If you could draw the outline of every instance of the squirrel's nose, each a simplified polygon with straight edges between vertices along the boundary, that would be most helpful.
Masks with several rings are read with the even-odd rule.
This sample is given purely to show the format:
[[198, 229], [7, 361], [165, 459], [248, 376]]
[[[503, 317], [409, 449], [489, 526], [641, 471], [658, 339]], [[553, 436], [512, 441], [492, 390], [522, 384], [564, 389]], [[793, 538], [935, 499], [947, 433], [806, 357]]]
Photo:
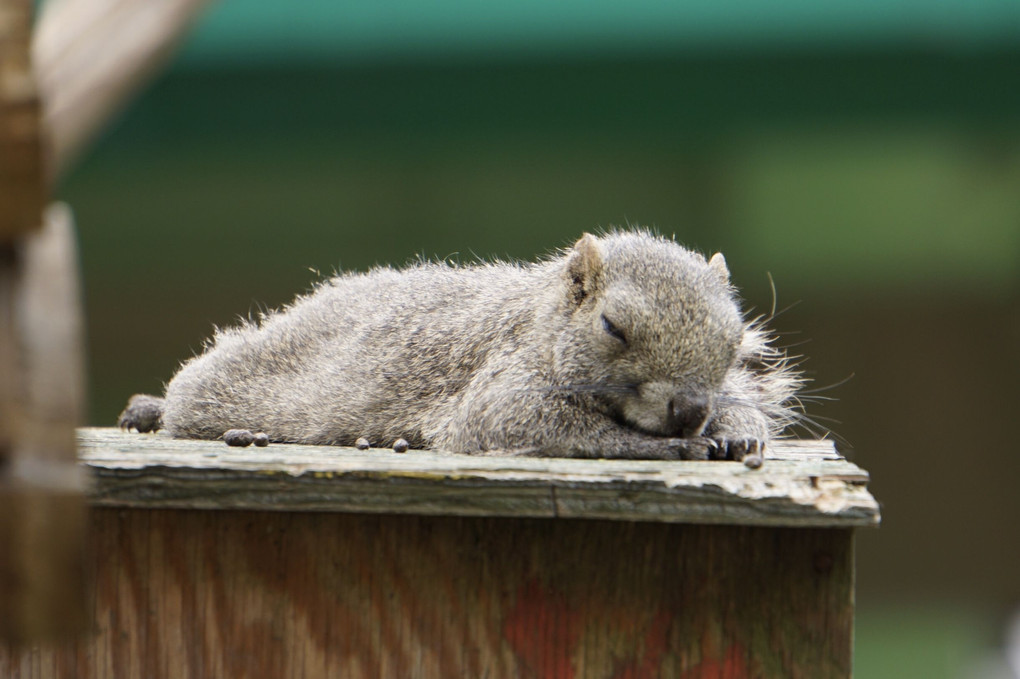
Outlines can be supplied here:
[[692, 397], [688, 395], [676, 395], [668, 401], [667, 419], [669, 430], [684, 438], [694, 437], [700, 435], [704, 429], [711, 411], [710, 399], [703, 397]]

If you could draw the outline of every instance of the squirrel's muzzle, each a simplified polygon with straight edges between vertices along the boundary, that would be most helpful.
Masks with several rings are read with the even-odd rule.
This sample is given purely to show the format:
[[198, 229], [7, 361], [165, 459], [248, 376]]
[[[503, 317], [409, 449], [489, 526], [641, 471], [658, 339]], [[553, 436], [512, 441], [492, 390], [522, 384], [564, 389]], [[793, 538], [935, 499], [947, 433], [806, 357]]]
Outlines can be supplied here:
[[711, 404], [710, 399], [703, 397], [692, 397], [688, 395], [678, 394], [668, 401], [667, 421], [669, 430], [676, 435], [685, 438], [698, 436], [703, 432], [711, 412]]

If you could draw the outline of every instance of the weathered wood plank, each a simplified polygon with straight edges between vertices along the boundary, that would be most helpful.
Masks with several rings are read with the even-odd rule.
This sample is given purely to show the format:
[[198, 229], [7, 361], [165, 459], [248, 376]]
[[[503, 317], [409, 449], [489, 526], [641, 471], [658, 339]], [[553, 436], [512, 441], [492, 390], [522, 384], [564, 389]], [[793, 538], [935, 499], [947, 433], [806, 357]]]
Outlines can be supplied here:
[[114, 677], [181, 678], [199, 677], [350, 678], [546, 677], [552, 679], [645, 677], [822, 679], [851, 676], [853, 613], [853, 539], [851, 530], [729, 527], [640, 522], [366, 515], [326, 513], [95, 509], [92, 520], [96, 584], [94, 637], [68, 646], [13, 652], [0, 646], [0, 676], [18, 679], [73, 676], [82, 679]]
[[648, 461], [473, 456], [425, 451], [398, 454], [386, 449], [364, 451], [339, 447], [284, 445], [238, 449], [217, 442], [174, 439], [164, 434], [142, 435], [96, 428], [79, 430], [80, 458], [93, 475], [92, 502], [95, 506], [166, 508], [304, 510], [442, 515], [587, 518], [646, 521], [789, 526], [869, 526], [879, 522], [878, 505], [867, 490], [868, 473], [837, 456], [828, 441], [779, 443], [761, 471], [734, 462]]

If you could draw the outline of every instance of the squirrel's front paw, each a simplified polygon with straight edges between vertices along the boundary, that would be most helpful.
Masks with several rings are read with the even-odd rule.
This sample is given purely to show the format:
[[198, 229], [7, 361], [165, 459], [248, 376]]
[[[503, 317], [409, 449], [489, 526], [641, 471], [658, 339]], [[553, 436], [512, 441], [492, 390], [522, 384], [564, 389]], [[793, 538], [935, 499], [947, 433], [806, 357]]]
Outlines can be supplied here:
[[597, 456], [630, 459], [672, 460], [708, 460], [717, 444], [710, 439], [702, 437], [691, 438], [643, 437], [635, 441], [631, 440], [625, 448], [615, 454], [604, 455], [604, 450], [597, 450]]
[[712, 441], [715, 446], [711, 453], [711, 459], [743, 461], [746, 466], [752, 469], [756, 469], [762, 466], [764, 454], [765, 442], [760, 439], [752, 437], [742, 438], [714, 437]]
[[129, 400], [128, 404], [118, 418], [118, 427], [128, 430], [134, 429], [141, 433], [155, 432], [161, 428], [161, 419], [165, 399], [145, 394], [135, 394]]
[[671, 454], [667, 455], [665, 459], [696, 460], [709, 460], [717, 444], [711, 439], [698, 437], [696, 438], [671, 438], [663, 440], [666, 448]]

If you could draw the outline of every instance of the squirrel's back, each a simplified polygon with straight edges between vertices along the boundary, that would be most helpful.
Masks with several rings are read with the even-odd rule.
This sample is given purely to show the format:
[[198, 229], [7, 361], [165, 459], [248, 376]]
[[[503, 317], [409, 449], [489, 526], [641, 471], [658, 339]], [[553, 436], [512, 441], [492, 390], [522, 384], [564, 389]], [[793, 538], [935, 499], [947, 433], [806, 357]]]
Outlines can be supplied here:
[[261, 320], [218, 331], [204, 353], [187, 362], [168, 386], [163, 426], [176, 436], [211, 438], [220, 436], [225, 428], [241, 427], [274, 432], [274, 438], [293, 442], [348, 443], [365, 434], [375, 440], [404, 437], [415, 443], [423, 443], [407, 424], [391, 425], [395, 418], [414, 420], [412, 412], [437, 406], [474, 374], [494, 346], [524, 331], [531, 321], [538, 282], [546, 273], [541, 265], [494, 264], [463, 267], [440, 263], [424, 263], [401, 270], [379, 268], [367, 273], [334, 276], [281, 311], [264, 315]]

